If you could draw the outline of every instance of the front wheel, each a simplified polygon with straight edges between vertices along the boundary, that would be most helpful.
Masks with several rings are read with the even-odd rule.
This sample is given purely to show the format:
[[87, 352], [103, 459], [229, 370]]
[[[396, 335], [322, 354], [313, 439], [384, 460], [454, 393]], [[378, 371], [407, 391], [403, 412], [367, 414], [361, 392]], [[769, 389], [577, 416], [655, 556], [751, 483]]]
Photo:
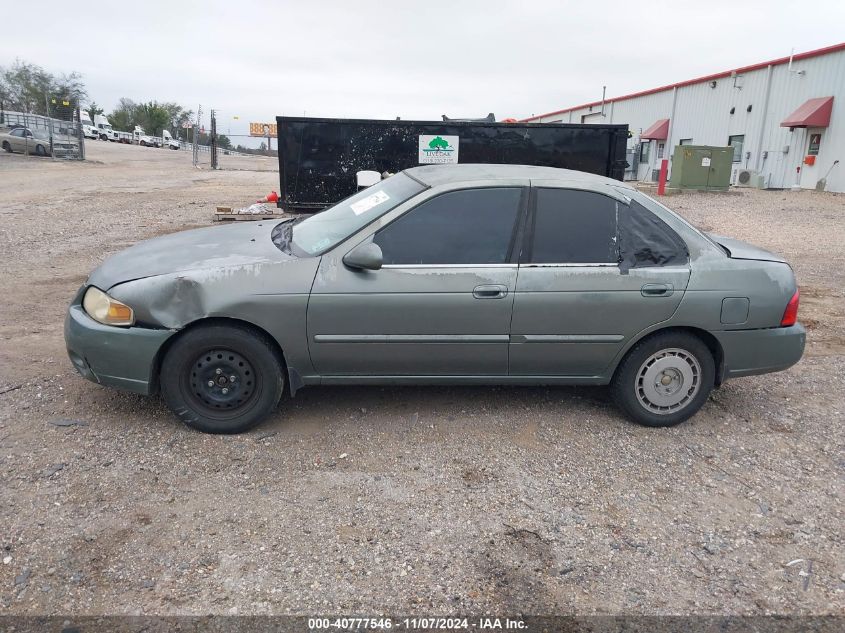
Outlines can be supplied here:
[[35, 152], [36, 150], [36, 155], [41, 156], [46, 156], [47, 154], [46, 150], [44, 146], [39, 144], [40, 145], [36, 145]]
[[684, 332], [668, 332], [647, 338], [630, 350], [618, 367], [611, 384], [612, 395], [618, 407], [632, 420], [643, 425], [655, 427], [674, 426], [692, 417], [705, 403], [714, 385], [715, 373], [714, 357], [708, 348], [697, 336]]
[[190, 330], [180, 336], [168, 351], [163, 361], [161, 371], [161, 390], [168, 407], [188, 426], [207, 433], [229, 434], [243, 432], [258, 424], [270, 415], [280, 400], [285, 385], [280, 360], [271, 342], [265, 337], [245, 327], [214, 325]]

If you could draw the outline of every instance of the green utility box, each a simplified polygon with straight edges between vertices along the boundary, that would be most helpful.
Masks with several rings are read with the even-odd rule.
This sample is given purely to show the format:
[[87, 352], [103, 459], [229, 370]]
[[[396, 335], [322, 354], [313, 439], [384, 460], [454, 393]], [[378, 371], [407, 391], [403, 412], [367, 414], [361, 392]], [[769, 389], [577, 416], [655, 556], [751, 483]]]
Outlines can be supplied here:
[[669, 184], [670, 188], [683, 189], [714, 190], [728, 190], [733, 163], [734, 148], [730, 147], [723, 147], [684, 145], [675, 147], [672, 159], [672, 171]]

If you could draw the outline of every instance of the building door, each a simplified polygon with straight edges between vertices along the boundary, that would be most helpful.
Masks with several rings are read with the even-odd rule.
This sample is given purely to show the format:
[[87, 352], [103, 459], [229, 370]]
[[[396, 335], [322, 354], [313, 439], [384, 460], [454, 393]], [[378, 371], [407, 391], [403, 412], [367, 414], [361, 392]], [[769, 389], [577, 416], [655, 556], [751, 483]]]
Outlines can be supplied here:
[[804, 141], [804, 152], [802, 155], [801, 178], [800, 183], [802, 188], [814, 188], [819, 179], [823, 177], [826, 170], [818, 161], [820, 149], [824, 142], [825, 128], [807, 128]]

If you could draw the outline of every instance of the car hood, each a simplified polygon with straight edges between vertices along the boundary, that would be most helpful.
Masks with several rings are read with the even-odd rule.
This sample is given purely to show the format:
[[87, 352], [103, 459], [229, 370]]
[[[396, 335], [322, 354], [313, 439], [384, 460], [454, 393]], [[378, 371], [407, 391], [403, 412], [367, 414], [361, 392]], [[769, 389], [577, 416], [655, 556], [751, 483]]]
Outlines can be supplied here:
[[219, 226], [183, 231], [140, 242], [110, 257], [89, 276], [88, 283], [106, 291], [117, 284], [159, 275], [211, 268], [222, 268], [278, 262], [294, 258], [277, 249], [269, 236], [279, 221], [238, 221]]
[[706, 233], [710, 238], [727, 250], [730, 258], [735, 259], [769, 261], [783, 263], [788, 263], [783, 257], [742, 241], [710, 233]]

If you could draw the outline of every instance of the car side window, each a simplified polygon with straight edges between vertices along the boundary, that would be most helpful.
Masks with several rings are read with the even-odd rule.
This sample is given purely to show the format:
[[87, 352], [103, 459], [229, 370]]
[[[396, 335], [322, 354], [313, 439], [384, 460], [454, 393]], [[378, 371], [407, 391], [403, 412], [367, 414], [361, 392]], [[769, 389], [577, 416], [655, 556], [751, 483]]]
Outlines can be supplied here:
[[512, 247], [520, 208], [522, 188], [485, 188], [454, 191], [437, 196], [420, 204], [378, 232], [372, 240], [382, 249], [384, 265], [442, 264], [463, 265], [500, 264], [508, 261]]
[[620, 268], [624, 272], [631, 268], [665, 266], [687, 264], [689, 257], [688, 249], [682, 238], [657, 216], [634, 199], [629, 206], [621, 206], [619, 217], [619, 232]]
[[21, 128], [17, 128], [13, 130], [11, 130], [10, 135], [12, 136], [19, 137], [23, 137], [23, 131]]
[[535, 202], [533, 211], [530, 243], [522, 258], [522, 263], [557, 264], [617, 263], [619, 259], [617, 240], [617, 202], [613, 198], [597, 193], [572, 189], [538, 188], [534, 190]]

